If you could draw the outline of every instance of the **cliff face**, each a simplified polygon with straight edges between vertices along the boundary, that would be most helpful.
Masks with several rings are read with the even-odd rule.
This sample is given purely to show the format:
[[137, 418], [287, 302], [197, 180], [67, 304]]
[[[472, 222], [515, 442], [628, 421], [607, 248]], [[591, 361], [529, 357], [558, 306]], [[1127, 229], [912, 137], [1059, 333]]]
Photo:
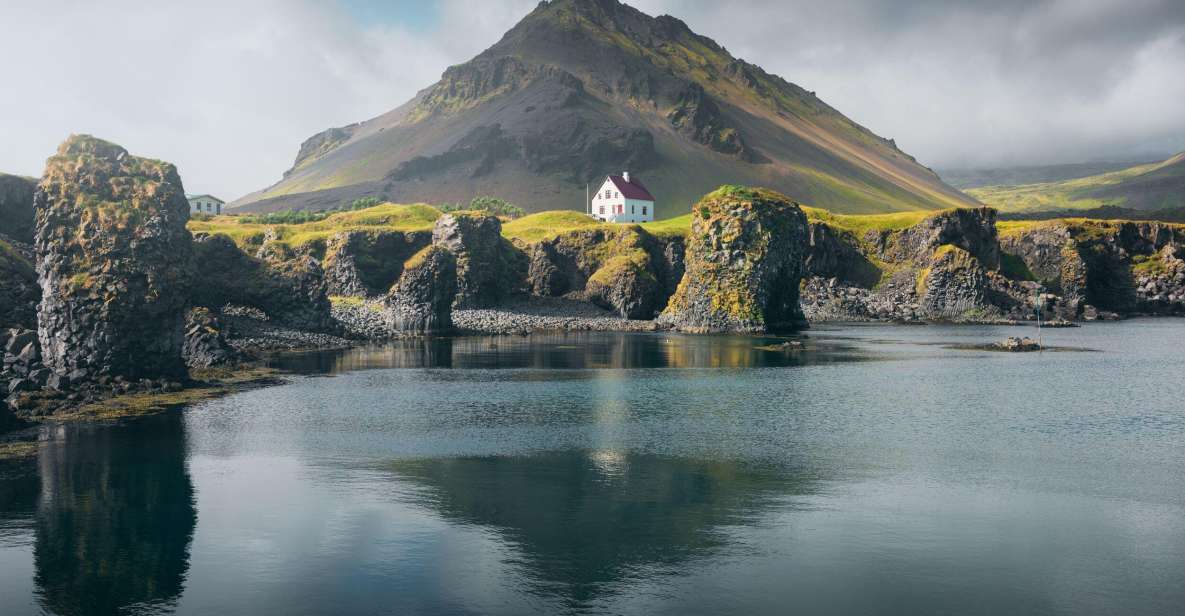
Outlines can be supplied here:
[[635, 225], [605, 228], [570, 231], [525, 247], [530, 259], [527, 283], [532, 293], [542, 296], [566, 297], [590, 301], [613, 311], [623, 318], [650, 319], [663, 309], [683, 274], [682, 240], [661, 240]]
[[768, 190], [724, 187], [708, 195], [693, 208], [691, 233], [688, 241], [684, 276], [659, 320], [681, 330], [709, 332], [733, 331], [754, 332], [793, 330], [805, 325], [799, 305], [799, 283], [802, 276], [809, 231], [805, 216], [797, 205], [782, 195]]
[[32, 243], [34, 227], [33, 198], [37, 183], [35, 179], [0, 173], [0, 240], [5, 236], [12, 240], [24, 243]]
[[0, 239], [0, 329], [11, 328], [36, 329], [36, 307], [40, 299], [40, 291], [33, 265], [21, 251], [18, 246]]
[[813, 230], [803, 308], [810, 320], [854, 320], [877, 319], [974, 321], [1036, 318], [1039, 295], [1044, 318], [1091, 319], [1138, 313], [1185, 314], [1185, 279], [1179, 263], [1184, 228], [1168, 224], [1066, 220], [998, 224], [993, 209], [945, 211], [903, 228], [873, 229], [858, 233], [824, 224]]
[[139, 378], [184, 376], [186, 370], [182, 359], [183, 321], [190, 291], [191, 237], [185, 227], [190, 211], [179, 176], [172, 164], [132, 156], [119, 146], [87, 136], [71, 136], [50, 159], [35, 196], [37, 269], [42, 295], [38, 313], [39, 335], [46, 366], [74, 381], [104, 376]]
[[265, 313], [269, 319], [290, 327], [315, 331], [332, 331], [334, 327], [324, 273], [316, 259], [307, 255], [284, 255], [283, 259], [266, 260], [246, 254], [226, 236], [199, 236], [195, 244], [196, 260], [204, 265], [203, 274], [195, 281], [192, 297], [192, 304], [218, 311], [227, 304], [255, 308]]

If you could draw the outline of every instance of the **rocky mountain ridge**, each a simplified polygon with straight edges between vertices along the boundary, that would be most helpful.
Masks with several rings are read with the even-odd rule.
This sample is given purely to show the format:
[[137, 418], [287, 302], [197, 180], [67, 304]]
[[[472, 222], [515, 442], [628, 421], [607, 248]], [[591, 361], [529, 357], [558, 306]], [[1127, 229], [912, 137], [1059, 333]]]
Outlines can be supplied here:
[[235, 202], [253, 212], [295, 208], [326, 209], [367, 194], [401, 202], [454, 202], [479, 194], [498, 195], [534, 211], [562, 208], [581, 209], [585, 185], [609, 173], [628, 169], [646, 178], [659, 197], [659, 216], [672, 216], [718, 185], [734, 182], [769, 186], [821, 207], [854, 212], [930, 209], [976, 204], [885, 139], [856, 124], [806, 90], [731, 55], [725, 48], [670, 16], [651, 17], [615, 0], [556, 0], [544, 2], [485, 51], [468, 62], [449, 68], [437, 82], [397, 109], [367, 121], [327, 130], [304, 141], [293, 166], [278, 184]]

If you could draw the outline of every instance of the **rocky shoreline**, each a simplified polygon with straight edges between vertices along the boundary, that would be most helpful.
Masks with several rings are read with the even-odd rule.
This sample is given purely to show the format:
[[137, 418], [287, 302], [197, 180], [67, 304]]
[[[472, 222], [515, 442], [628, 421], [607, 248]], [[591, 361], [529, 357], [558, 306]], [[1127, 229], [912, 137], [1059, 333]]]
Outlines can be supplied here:
[[[1185, 315], [1185, 226], [1064, 220], [1033, 223], [997, 223], [995, 210], [984, 208], [879, 217], [842, 216], [807, 208], [778, 193], [757, 187], [723, 186], [692, 207], [687, 232], [653, 232], [643, 225], [595, 225], [553, 229], [546, 218], [527, 234], [502, 227], [504, 220], [483, 211], [441, 212], [428, 206], [382, 206], [364, 216], [384, 222], [362, 229], [289, 225], [208, 227], [192, 233], [180, 175], [171, 163], [133, 156], [117, 145], [87, 136], [71, 136], [48, 162], [42, 181], [13, 192], [0, 214], [23, 223], [0, 241], [0, 431], [27, 420], [76, 415], [76, 411], [138, 396], [137, 409], [223, 388], [254, 372], [270, 354], [341, 348], [410, 336], [524, 334], [543, 331], [781, 333], [824, 322], [962, 323], [1016, 325], [1039, 318], [1052, 327], [1139, 314]], [[399, 226], [400, 215], [415, 211], [417, 225]]]

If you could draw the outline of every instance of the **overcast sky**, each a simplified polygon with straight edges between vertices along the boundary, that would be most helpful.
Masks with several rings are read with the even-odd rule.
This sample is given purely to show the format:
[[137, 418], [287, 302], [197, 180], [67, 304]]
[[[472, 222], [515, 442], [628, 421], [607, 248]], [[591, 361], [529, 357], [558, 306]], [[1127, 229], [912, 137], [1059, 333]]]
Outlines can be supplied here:
[[[254, 0], [248, 1], [0, 0], [0, 58], [4, 58], [4, 90], [0, 97], [0, 171], [36, 176], [59, 142], [72, 132], [87, 132], [122, 144], [134, 153], [176, 162], [189, 192], [209, 192], [229, 200], [275, 182], [292, 161], [302, 140], [325, 128], [362, 120], [392, 109], [435, 80], [448, 65], [463, 62], [490, 45], [536, 4], [530, 0]], [[637, 0], [631, 4], [651, 14], [671, 13], [740, 56], [800, 85], [933, 167], [993, 166], [1131, 159], [1185, 150], [1185, 0], [845, 0], [757, 0], [722, 3], [715, 0]]]

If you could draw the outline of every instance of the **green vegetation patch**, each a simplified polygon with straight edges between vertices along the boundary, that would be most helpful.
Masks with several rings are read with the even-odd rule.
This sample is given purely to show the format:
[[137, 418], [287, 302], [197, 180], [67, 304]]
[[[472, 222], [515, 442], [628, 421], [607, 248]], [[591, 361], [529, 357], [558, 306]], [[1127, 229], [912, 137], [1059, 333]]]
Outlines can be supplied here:
[[507, 239], [529, 243], [534, 243], [555, 238], [564, 233], [569, 231], [599, 227], [607, 225], [583, 213], [569, 210], [554, 210], [529, 215], [503, 224], [502, 229], [502, 235]]
[[389, 203], [356, 211], [337, 212], [320, 220], [298, 224], [286, 224], [270, 225], [250, 222], [239, 216], [220, 216], [208, 221], [190, 221], [188, 228], [193, 233], [202, 233], [227, 236], [241, 246], [260, 246], [270, 231], [278, 242], [293, 247], [305, 245], [315, 241], [323, 241], [335, 234], [346, 231], [398, 231], [402, 232], [430, 230], [442, 213], [437, 209], [427, 204], [403, 205]]

